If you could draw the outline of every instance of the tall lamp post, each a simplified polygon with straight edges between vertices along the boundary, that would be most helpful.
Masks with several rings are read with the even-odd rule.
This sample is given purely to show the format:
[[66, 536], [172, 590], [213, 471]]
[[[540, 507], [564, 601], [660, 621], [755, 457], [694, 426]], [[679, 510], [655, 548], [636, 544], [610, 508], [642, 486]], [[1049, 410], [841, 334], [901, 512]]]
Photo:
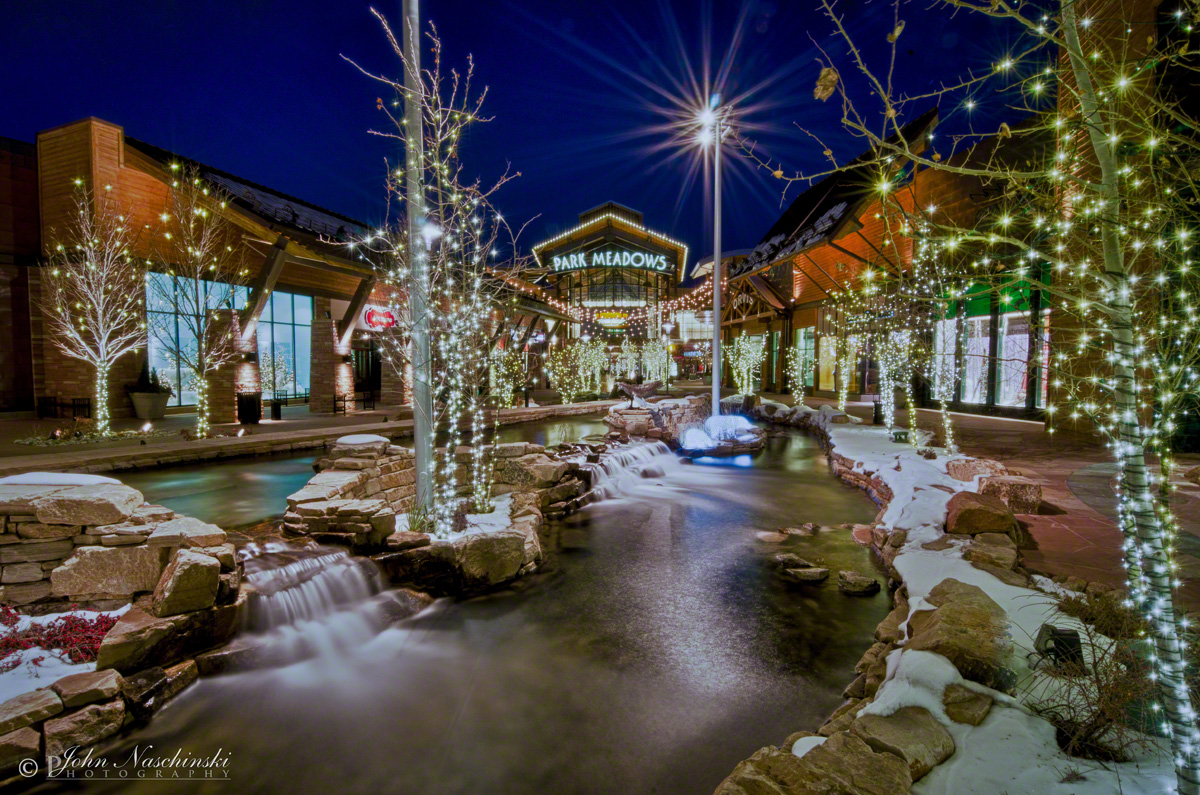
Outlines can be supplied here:
[[713, 292], [712, 381], [712, 417], [720, 416], [722, 368], [721, 357], [721, 303], [722, 281], [721, 246], [721, 142], [723, 134], [722, 114], [720, 108], [720, 95], [715, 93], [710, 96], [709, 104], [699, 114], [701, 143], [711, 141], [714, 153], [714, 243], [712, 276]]
[[425, 204], [422, 183], [423, 168], [422, 89], [420, 83], [419, 0], [403, 0], [404, 32], [403, 48], [407, 65], [405, 76], [406, 99], [405, 106], [406, 132], [406, 181], [408, 236], [411, 279], [408, 298], [413, 327], [410, 338], [413, 381], [414, 452], [416, 475], [416, 504], [431, 512], [433, 505], [433, 451], [430, 336], [429, 329], [429, 312], [432, 304], [429, 299], [428, 244], [425, 238]]

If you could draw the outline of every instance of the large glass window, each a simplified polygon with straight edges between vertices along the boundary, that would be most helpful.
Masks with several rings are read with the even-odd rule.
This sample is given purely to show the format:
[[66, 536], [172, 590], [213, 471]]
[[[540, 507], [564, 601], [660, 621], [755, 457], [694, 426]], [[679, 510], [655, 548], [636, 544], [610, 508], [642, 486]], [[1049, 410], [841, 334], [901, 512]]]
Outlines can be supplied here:
[[[191, 307], [208, 304], [210, 309], [232, 304], [236, 311], [246, 307], [248, 288], [204, 283], [197, 291], [195, 282], [162, 273], [150, 273], [146, 290], [147, 322], [150, 327], [148, 353], [150, 366], [173, 387], [172, 405], [193, 405], [196, 401], [194, 375], [185, 362], [196, 347], [195, 331], [200, 325], [192, 319]], [[305, 391], [309, 388], [312, 308], [312, 297], [280, 292], [273, 293], [260, 317], [257, 329], [261, 385], [265, 397], [270, 398], [277, 392]]]
[[967, 317], [963, 346], [962, 403], [985, 404], [987, 397], [987, 385], [990, 344], [990, 317]]
[[293, 393], [307, 391], [309, 387], [312, 306], [312, 297], [280, 292], [274, 292], [260, 319], [257, 330], [261, 386], [264, 398], [269, 399], [279, 393]]
[[[816, 354], [816, 332], [815, 327], [807, 327], [795, 330], [794, 335], [794, 343], [800, 346], [808, 362], [814, 362]], [[804, 376], [804, 387], [814, 387], [814, 367], [810, 365]]]

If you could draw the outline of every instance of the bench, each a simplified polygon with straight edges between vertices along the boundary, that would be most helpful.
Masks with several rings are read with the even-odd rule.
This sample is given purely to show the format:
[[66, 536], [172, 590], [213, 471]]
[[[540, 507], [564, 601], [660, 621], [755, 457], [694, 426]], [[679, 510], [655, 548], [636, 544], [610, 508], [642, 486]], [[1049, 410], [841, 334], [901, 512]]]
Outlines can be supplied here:
[[83, 417], [88, 418], [92, 417], [91, 397], [74, 398], [60, 401], [56, 396], [40, 396], [37, 402], [37, 414], [39, 419], [67, 417], [78, 418]]
[[286, 391], [281, 391], [273, 393], [273, 400], [279, 401], [284, 405], [291, 405], [291, 401], [301, 401], [305, 404], [309, 403], [310, 398], [308, 390], [298, 391], [290, 393]]
[[333, 410], [333, 414], [347, 414], [348, 405], [362, 403], [362, 410], [375, 410], [375, 400], [373, 391], [367, 391], [360, 393], [348, 393], [335, 395], [333, 399], [334, 403]]

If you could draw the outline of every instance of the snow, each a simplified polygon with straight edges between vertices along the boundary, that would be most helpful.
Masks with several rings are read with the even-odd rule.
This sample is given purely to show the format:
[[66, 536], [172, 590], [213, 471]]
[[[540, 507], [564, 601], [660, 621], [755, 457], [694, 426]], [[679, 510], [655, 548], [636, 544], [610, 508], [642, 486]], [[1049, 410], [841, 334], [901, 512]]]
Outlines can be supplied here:
[[[6, 664], [17, 658], [20, 662], [11, 670], [0, 673], [0, 703], [17, 696], [49, 685], [66, 675], [95, 671], [95, 663], [71, 663], [60, 651], [35, 648], [19, 651], [5, 659]], [[26, 631], [35, 624], [47, 624], [68, 613], [58, 613], [35, 617], [21, 615], [14, 627], [2, 631]], [[100, 615], [120, 616], [130, 608], [126, 605], [118, 610], [102, 612], [79, 610], [72, 614], [93, 620]], [[38, 658], [42, 658], [40, 662], [33, 662]]]
[[[911, 445], [895, 443], [885, 428], [832, 422], [841, 412], [825, 404], [809, 420], [828, 434], [833, 451], [854, 462], [855, 471], [871, 474], [887, 485], [894, 495], [880, 521], [889, 530], [907, 530], [907, 538], [893, 564], [907, 586], [910, 614], [934, 608], [926, 601], [931, 590], [948, 577], [980, 588], [1007, 613], [1016, 650], [1013, 663], [1019, 686], [1016, 699], [964, 679], [946, 658], [929, 652], [897, 648], [887, 656], [887, 674], [872, 703], [858, 713], [888, 715], [906, 706], [922, 706], [946, 726], [956, 742], [956, 753], [913, 787], [913, 792], [928, 795], [961, 795], [1028, 792], [1050, 795], [1098, 795], [1119, 789], [1129, 793], [1174, 792], [1175, 778], [1165, 740], [1158, 742], [1163, 754], [1103, 768], [1089, 761], [1067, 757], [1059, 750], [1052, 725], [1027, 710], [1022, 702], [1039, 679], [1025, 658], [1041, 625], [1049, 621], [1064, 627], [1078, 622], [1057, 612], [1052, 597], [1041, 591], [1009, 585], [963, 560], [961, 543], [944, 550], [925, 550], [921, 545], [943, 537], [948, 500], [957, 492], [979, 490], [978, 480], [958, 481], [947, 474], [947, 461], [963, 457], [938, 450], [935, 460], [924, 459]], [[990, 695], [995, 702], [989, 715], [979, 727], [949, 722], [942, 705], [943, 691], [953, 683]], [[1056, 594], [1063, 590], [1044, 577], [1036, 577], [1035, 585]], [[1065, 773], [1077, 770], [1085, 779], [1063, 783]], [[928, 443], [928, 435], [922, 432], [917, 443]]]
[[680, 443], [681, 447], [686, 450], [705, 450], [717, 447], [719, 443], [708, 435], [704, 429], [697, 427], [685, 429], [681, 436]]
[[799, 757], [803, 756], [810, 750], [819, 746], [825, 742], [828, 738], [823, 736], [819, 736], [804, 737], [795, 741], [791, 749], [793, 754]]
[[734, 438], [753, 427], [748, 419], [740, 415], [730, 414], [706, 418], [704, 425], [704, 430], [711, 438], [719, 441]]
[[52, 472], [32, 472], [0, 478], [0, 485], [39, 485], [62, 486], [80, 486], [110, 484], [120, 485], [120, 481], [110, 477], [95, 475]]
[[[460, 533], [451, 533], [446, 538], [452, 540], [473, 534], [482, 533], [490, 533], [509, 529], [511, 525], [512, 493], [496, 496], [493, 500], [493, 512], [482, 514], [467, 514], [467, 531]], [[396, 516], [396, 529], [408, 531], [408, 513], [401, 513]]]
[[390, 440], [383, 436], [372, 434], [353, 434], [338, 438], [335, 444], [348, 445], [359, 445], [374, 444], [382, 442], [390, 445]]

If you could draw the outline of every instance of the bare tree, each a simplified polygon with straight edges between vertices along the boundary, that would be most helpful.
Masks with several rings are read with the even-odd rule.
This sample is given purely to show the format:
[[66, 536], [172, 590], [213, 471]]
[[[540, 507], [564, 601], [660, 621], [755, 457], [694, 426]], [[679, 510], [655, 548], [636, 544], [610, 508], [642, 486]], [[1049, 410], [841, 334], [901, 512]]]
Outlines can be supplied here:
[[[420, 249], [429, 291], [417, 301], [410, 300], [421, 281], [414, 278], [408, 236], [404, 169], [388, 162], [386, 183], [389, 205], [402, 208], [391, 222], [355, 246], [373, 263], [396, 324], [383, 339], [386, 363], [401, 373], [413, 365], [412, 331], [425, 319], [431, 332], [432, 390], [435, 400], [432, 426], [445, 432], [448, 444], [435, 454], [434, 515], [439, 532], [450, 532], [462, 488], [458, 481], [455, 448], [471, 442], [471, 483], [465, 485], [476, 510], [490, 510], [492, 474], [491, 446], [482, 440], [487, 421], [485, 398], [493, 352], [503, 331], [504, 310], [531, 288], [521, 277], [529, 262], [516, 254], [519, 230], [512, 229], [492, 204], [494, 192], [519, 174], [507, 171], [490, 184], [465, 177], [459, 147], [469, 125], [490, 121], [480, 113], [487, 92], [473, 89], [473, 63], [469, 58], [465, 72], [442, 68], [442, 46], [432, 25], [424, 37], [433, 54], [431, 67], [419, 71], [419, 95], [412, 95], [402, 80], [372, 73], [349, 61], [385, 88], [395, 101], [376, 100], [377, 108], [387, 117], [387, 128], [371, 133], [409, 145], [401, 105], [419, 103], [423, 120], [424, 229]], [[373, 11], [405, 73], [411, 72], [402, 43], [381, 13]], [[414, 315], [413, 306], [421, 307], [425, 317]]]
[[180, 387], [193, 389], [196, 395], [196, 436], [201, 439], [211, 434], [209, 385], [214, 373], [233, 362], [238, 355], [234, 322], [235, 289], [246, 281], [245, 250], [222, 213], [229, 199], [222, 190], [205, 182], [196, 169], [187, 168], [171, 183], [169, 202], [162, 215], [164, 226], [162, 249], [170, 261], [163, 263], [162, 272], [149, 277], [150, 326], [151, 339], [169, 358], [179, 364], [184, 382]]
[[74, 218], [66, 230], [51, 232], [51, 248], [43, 276], [45, 285], [40, 302], [53, 344], [66, 356], [85, 362], [94, 368], [92, 416], [97, 434], [106, 435], [110, 432], [109, 381], [111, 368], [119, 358], [144, 346], [145, 340], [143, 269], [133, 255], [139, 237], [128, 218], [106, 193], [97, 197], [77, 180]]

